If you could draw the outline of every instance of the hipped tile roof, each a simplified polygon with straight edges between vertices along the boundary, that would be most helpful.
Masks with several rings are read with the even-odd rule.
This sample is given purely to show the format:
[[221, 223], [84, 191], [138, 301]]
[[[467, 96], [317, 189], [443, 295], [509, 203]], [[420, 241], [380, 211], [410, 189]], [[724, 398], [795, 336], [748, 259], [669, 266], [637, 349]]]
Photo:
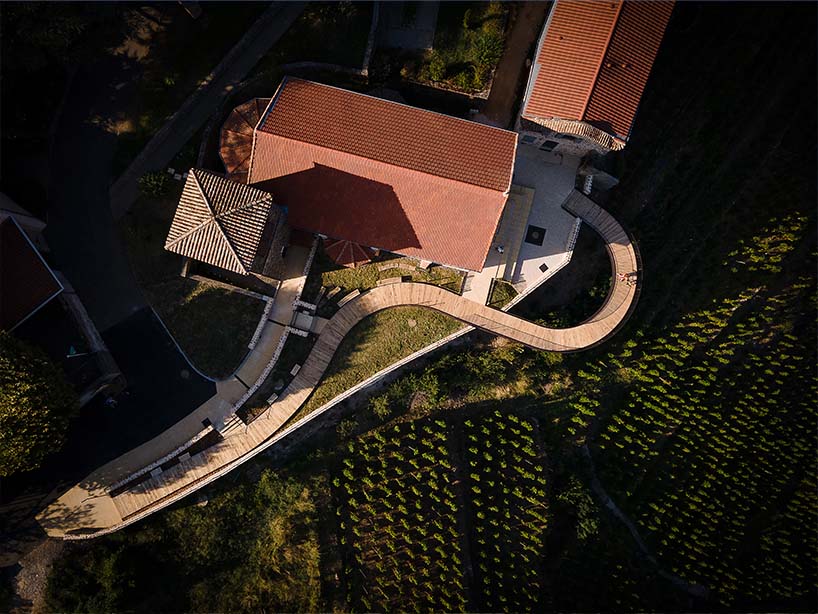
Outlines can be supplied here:
[[240, 274], [246, 274], [252, 269], [264, 230], [270, 216], [282, 216], [282, 212], [274, 205], [272, 195], [264, 191], [226, 179], [214, 173], [199, 169], [192, 169], [188, 175], [165, 245], [167, 250]]
[[[522, 116], [556, 130], [548, 123], [557, 120], [586, 122], [615, 140], [610, 144], [601, 143], [605, 138], [596, 133], [598, 138], [585, 134], [609, 148], [620, 149], [628, 139], [635, 115], [674, 5], [672, 0], [646, 1], [620, 0], [598, 1], [572, 0], [556, 0], [548, 20], [532, 72], [532, 80]], [[576, 134], [581, 133], [570, 129], [564, 131]]]
[[369, 246], [471, 270], [481, 270], [510, 188], [516, 145], [515, 133], [300, 79], [286, 78], [257, 127], [248, 182], [274, 192], [278, 203], [287, 206], [290, 226]]

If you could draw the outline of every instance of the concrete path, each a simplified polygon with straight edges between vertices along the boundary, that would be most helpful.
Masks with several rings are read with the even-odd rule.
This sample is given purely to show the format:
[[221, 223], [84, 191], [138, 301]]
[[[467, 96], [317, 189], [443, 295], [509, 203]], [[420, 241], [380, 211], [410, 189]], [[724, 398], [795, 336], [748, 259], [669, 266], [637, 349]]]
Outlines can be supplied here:
[[529, 145], [518, 144], [514, 172], [513, 183], [534, 189], [533, 200], [526, 223], [544, 229], [545, 233], [540, 245], [526, 241], [521, 242], [512, 282], [519, 291], [538, 285], [544, 276], [549, 276], [562, 265], [566, 257], [568, 243], [573, 231], [576, 217], [562, 205], [574, 189], [579, 158], [543, 152]]
[[[383, 309], [404, 305], [416, 305], [439, 311], [475, 327], [539, 349], [564, 352], [576, 351], [599, 344], [615, 332], [629, 316], [638, 297], [639, 283], [630, 284], [618, 281], [618, 275], [636, 273], [639, 268], [638, 254], [626, 233], [613, 217], [576, 190], [568, 198], [563, 206], [598, 232], [606, 242], [613, 273], [612, 289], [602, 308], [589, 320], [573, 328], [550, 329], [471, 301], [433, 285], [414, 283], [400, 283], [377, 287], [362, 294], [345, 305], [327, 322], [311, 353], [283, 395], [274, 402], [263, 415], [242, 429], [237, 429], [216, 444], [162, 472], [122, 492], [111, 495], [110, 490], [117, 475], [115, 463], [92, 474], [37, 516], [42, 526], [50, 535], [73, 539], [81, 539], [112, 532], [161, 509], [218, 478], [260, 452], [274, 442], [271, 438], [301, 407], [319, 384], [338, 346], [353, 327], [365, 318]], [[119, 478], [129, 475], [121, 471]]]
[[273, 2], [270, 7], [247, 32], [200, 87], [155, 135], [129, 167], [110, 188], [110, 200], [114, 218], [121, 217], [138, 198], [138, 179], [147, 172], [165, 168], [176, 154], [219, 107], [220, 103], [250, 71], [288, 29], [306, 6], [306, 2]]

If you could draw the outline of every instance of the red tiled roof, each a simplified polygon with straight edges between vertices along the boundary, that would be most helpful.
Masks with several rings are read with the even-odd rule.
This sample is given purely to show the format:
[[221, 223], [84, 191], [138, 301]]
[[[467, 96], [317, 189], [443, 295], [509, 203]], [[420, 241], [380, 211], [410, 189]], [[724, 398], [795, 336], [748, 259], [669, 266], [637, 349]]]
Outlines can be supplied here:
[[642, 95], [674, 5], [672, 0], [647, 1], [619, 0], [599, 1], [557, 0], [548, 19], [532, 74], [533, 80], [523, 113], [531, 121], [557, 119], [584, 121], [623, 141], [627, 140]]
[[269, 102], [270, 98], [255, 98], [233, 109], [221, 129], [219, 154], [225, 167], [228, 177], [237, 181], [246, 182], [252, 148], [253, 134], [255, 127]]
[[283, 82], [256, 131], [249, 182], [275, 194], [277, 202], [287, 207], [291, 226], [331, 237], [471, 270], [481, 270], [510, 188], [516, 144], [515, 133], [311, 82], [288, 78]]
[[35, 311], [53, 298], [63, 290], [62, 286], [13, 218], [9, 217], [0, 221], [0, 330], [10, 330], [18, 325]]
[[259, 131], [325, 147], [338, 151], [494, 190], [507, 191], [510, 187], [516, 136], [513, 132], [313, 82], [286, 77], [283, 82], [273, 103], [258, 127]]

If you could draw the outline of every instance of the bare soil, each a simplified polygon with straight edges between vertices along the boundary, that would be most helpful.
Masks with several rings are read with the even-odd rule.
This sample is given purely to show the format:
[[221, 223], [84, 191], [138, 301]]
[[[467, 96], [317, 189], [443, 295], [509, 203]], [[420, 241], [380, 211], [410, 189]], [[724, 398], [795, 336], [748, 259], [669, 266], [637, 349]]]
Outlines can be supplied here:
[[527, 81], [527, 73], [529, 68], [526, 64], [526, 60], [533, 55], [540, 32], [551, 5], [551, 2], [526, 2], [518, 4], [514, 13], [511, 30], [506, 42], [506, 48], [496, 70], [490, 93], [482, 114], [502, 128], [510, 128], [517, 110], [518, 99], [521, 97]]
[[45, 591], [50, 570], [53, 562], [62, 551], [64, 547], [64, 542], [59, 540], [47, 539], [20, 559], [19, 564], [19, 569], [13, 579], [13, 584], [16, 594], [12, 610], [13, 614], [24, 613], [39, 614], [47, 611], [45, 605]]

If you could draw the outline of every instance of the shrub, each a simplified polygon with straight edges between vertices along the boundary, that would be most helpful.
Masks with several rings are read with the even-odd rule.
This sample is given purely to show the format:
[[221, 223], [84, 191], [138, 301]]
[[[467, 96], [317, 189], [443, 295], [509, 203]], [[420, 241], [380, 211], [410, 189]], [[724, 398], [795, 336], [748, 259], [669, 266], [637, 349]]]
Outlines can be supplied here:
[[151, 197], [158, 198], [164, 196], [169, 189], [170, 181], [168, 174], [160, 171], [154, 171], [144, 174], [138, 181], [139, 189], [142, 194]]
[[441, 55], [437, 52], [433, 52], [429, 64], [429, 72], [430, 78], [434, 81], [442, 81], [446, 76], [446, 64]]
[[503, 40], [502, 35], [491, 31], [482, 31], [475, 34], [472, 54], [474, 61], [478, 68], [483, 69], [493, 67], [499, 60], [503, 51]]
[[76, 394], [66, 381], [60, 368], [53, 364], [43, 352], [20, 341], [6, 333], [0, 333], [0, 476], [38, 468], [46, 456], [62, 447], [70, 418], [76, 413], [77, 405]]
[[475, 73], [473, 67], [469, 66], [456, 75], [453, 80], [455, 87], [462, 90], [469, 90], [473, 89], [474, 77]]
[[387, 419], [390, 414], [389, 400], [387, 395], [382, 395], [372, 399], [370, 402], [370, 409], [375, 417], [382, 421]]
[[352, 435], [355, 431], [358, 425], [356, 418], [353, 417], [351, 418], [341, 420], [336, 429], [338, 435], [340, 439], [345, 439]]

